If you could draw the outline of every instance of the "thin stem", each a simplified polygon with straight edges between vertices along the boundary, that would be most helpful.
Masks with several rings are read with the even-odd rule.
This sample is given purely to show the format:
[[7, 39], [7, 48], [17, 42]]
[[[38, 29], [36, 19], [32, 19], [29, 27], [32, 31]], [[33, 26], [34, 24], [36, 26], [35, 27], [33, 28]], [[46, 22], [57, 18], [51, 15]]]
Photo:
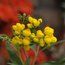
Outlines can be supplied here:
[[33, 61], [32, 65], [35, 65], [36, 60], [38, 56], [39, 50], [39, 46], [37, 46], [37, 49], [35, 53], [35, 57]]
[[23, 65], [25, 65], [21, 57], [21, 53], [19, 52], [17, 53], [20, 55], [18, 55]]
[[26, 56], [26, 60], [28, 57], [27, 52], [23, 47], [24, 53]]
[[21, 57], [21, 53], [11, 44], [12, 49], [16, 52], [16, 54], [20, 59], [23, 65], [25, 65]]

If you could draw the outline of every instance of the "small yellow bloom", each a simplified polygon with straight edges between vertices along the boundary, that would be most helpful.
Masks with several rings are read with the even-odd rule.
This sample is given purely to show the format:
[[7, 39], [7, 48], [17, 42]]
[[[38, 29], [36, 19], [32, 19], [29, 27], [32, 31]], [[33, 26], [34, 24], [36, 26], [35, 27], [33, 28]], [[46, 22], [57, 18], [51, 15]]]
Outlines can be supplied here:
[[47, 35], [53, 35], [54, 31], [55, 30], [49, 27], [47, 27], [44, 29], [44, 33]]
[[52, 44], [52, 39], [49, 37], [45, 36], [44, 40], [47, 45], [48, 43], [49, 47], [51, 42]]
[[20, 31], [16, 25], [13, 25], [12, 28], [14, 31], [14, 33], [18, 35], [18, 33], [19, 35], [21, 31]]
[[42, 31], [40, 30], [38, 30], [36, 35], [38, 36], [36, 37], [43, 37], [44, 35]]
[[45, 38], [51, 38], [55, 35], [49, 35], [51, 36], [47, 35], [46, 34]]
[[17, 26], [15, 25], [13, 25], [12, 28], [13, 30], [17, 30]]
[[33, 21], [33, 25], [36, 27], [38, 27], [40, 24], [39, 20], [38, 22], [37, 19], [34, 19]]
[[12, 42], [11, 40], [12, 44], [22, 44], [22, 38], [21, 40], [18, 36], [14, 36], [16, 37], [13, 37]]
[[21, 31], [15, 31], [13, 32], [17, 35], [21, 34]]
[[33, 20], [34, 18], [30, 16], [29, 15], [28, 19], [30, 23], [33, 23]]
[[25, 26], [24, 24], [17, 23], [16, 25], [18, 29], [18, 30], [22, 30], [26, 27]]
[[30, 37], [25, 37], [26, 39], [31, 40]]
[[23, 30], [23, 35], [26, 36], [30, 36], [31, 34], [31, 33], [30, 29], [27, 29]]
[[29, 45], [30, 44], [30, 40], [26, 38], [25, 38], [21, 41], [23, 41], [23, 45]]
[[15, 38], [14, 36], [11, 42], [13, 44], [17, 44], [16, 36]]
[[39, 44], [42, 48], [45, 44], [45, 43], [43, 39], [41, 39], [39, 40]]
[[38, 43], [39, 41], [40, 40], [36, 37], [34, 37], [33, 40], [34, 42]]
[[33, 25], [29, 23], [27, 25], [28, 28], [33, 28]]
[[33, 38], [35, 37], [35, 34], [33, 33], [31, 33], [30, 37]]
[[17, 27], [21, 26], [21, 23], [16, 23], [16, 26], [19, 26]]
[[21, 45], [22, 43], [22, 39], [19, 39], [18, 43]]
[[37, 20], [40, 21], [38, 22], [42, 23], [42, 19], [41, 18]]
[[23, 24], [21, 24], [22, 28], [21, 27], [22, 30], [25, 29], [25, 25]]
[[53, 37], [51, 38], [52, 42], [53, 43], [57, 42], [57, 38], [55, 37]]
[[27, 46], [24, 46], [25, 51], [29, 51], [30, 50], [30, 46], [29, 45], [25, 45]]
[[25, 27], [25, 25], [23, 24], [17, 23], [17, 24], [12, 26], [13, 29], [15, 34], [21, 34], [21, 32]]

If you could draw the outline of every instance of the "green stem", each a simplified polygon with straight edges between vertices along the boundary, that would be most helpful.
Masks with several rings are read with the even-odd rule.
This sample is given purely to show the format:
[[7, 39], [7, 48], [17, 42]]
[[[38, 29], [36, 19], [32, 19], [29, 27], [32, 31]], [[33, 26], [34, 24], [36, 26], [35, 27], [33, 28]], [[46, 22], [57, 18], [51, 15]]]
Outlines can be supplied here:
[[22, 59], [21, 57], [21, 53], [11, 44], [12, 49], [16, 52], [16, 54], [20, 59], [23, 65], [25, 65], [25, 64]]
[[32, 65], [35, 65], [36, 60], [38, 56], [39, 50], [39, 46], [37, 46], [37, 49], [35, 53], [35, 57], [33, 61]]

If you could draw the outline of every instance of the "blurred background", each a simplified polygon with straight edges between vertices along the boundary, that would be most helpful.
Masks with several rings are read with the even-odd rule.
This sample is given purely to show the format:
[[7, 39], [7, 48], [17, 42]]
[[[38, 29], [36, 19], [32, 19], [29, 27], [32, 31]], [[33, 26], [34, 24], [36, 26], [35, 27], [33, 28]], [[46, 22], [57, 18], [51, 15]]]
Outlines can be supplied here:
[[38, 17], [39, 16], [43, 18], [43, 20], [47, 20], [46, 21], [45, 23], [44, 21], [41, 27], [41, 29], [43, 25], [48, 25], [54, 28], [56, 33], [55, 34], [58, 38], [59, 40], [63, 38], [64, 37], [63, 33], [64, 35], [64, 29], [65, 31], [64, 26], [65, 22], [64, 24], [65, 20], [65, 0], [31, 0], [32, 4], [33, 2], [34, 7], [33, 16]]
[[[65, 39], [65, 0], [4, 0], [0, 0], [0, 34], [3, 33], [5, 33], [9, 35], [11, 34], [10, 30], [11, 30], [10, 26], [14, 23], [16, 23], [18, 21], [17, 16], [19, 13], [17, 10], [18, 6], [20, 7], [20, 12], [23, 12], [21, 13], [26, 12], [28, 14], [30, 14], [30, 11], [32, 11], [32, 15], [31, 13], [32, 16], [37, 18], [42, 17], [43, 18], [43, 22], [40, 27], [40, 28], [44, 28], [43, 27], [48, 25], [49, 26], [50, 26], [55, 29], [55, 35], [58, 39], [59, 40]], [[58, 46], [58, 48], [53, 48], [55, 49], [51, 50], [52, 54], [51, 54], [53, 58], [55, 55], [55, 58], [63, 56], [65, 56], [65, 42], [62, 46]], [[1, 44], [0, 45], [0, 65], [5, 65], [5, 63], [1, 61], [5, 61], [8, 57], [8, 55], [6, 51], [5, 45]], [[1, 21], [1, 18], [5, 20], [3, 21]], [[56, 50], [55, 52], [53, 51]], [[17, 2], [19, 1], [19, 3]], [[9, 22], [8, 20], [9, 18]], [[10, 6], [11, 5], [13, 6]]]

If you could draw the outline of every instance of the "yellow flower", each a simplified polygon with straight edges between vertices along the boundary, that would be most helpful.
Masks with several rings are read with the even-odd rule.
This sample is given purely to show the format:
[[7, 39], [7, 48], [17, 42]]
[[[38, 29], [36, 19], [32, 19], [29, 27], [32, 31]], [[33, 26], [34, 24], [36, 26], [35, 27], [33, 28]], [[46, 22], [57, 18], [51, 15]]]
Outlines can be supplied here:
[[14, 36], [16, 37], [13, 37], [12, 42], [11, 40], [12, 44], [22, 44], [22, 38], [21, 40], [18, 36]]
[[27, 46], [24, 46], [25, 51], [29, 51], [30, 50], [30, 46], [29, 45], [25, 45]]
[[21, 23], [16, 23], [16, 25], [17, 27], [21, 26]]
[[15, 38], [14, 36], [11, 42], [13, 44], [17, 44], [16, 36]]
[[53, 36], [45, 36], [44, 40], [45, 40], [46, 43], [53, 43], [57, 42], [57, 38]]
[[15, 25], [13, 25], [12, 28], [13, 30], [17, 30], [17, 26]]
[[25, 29], [25, 25], [23, 24], [21, 24], [22, 28], [21, 27], [22, 30]]
[[25, 37], [26, 39], [31, 40], [30, 37]]
[[33, 25], [36, 27], [38, 27], [40, 24], [39, 20], [38, 22], [37, 19], [34, 19], [33, 21]]
[[21, 41], [23, 41], [23, 45], [29, 45], [30, 44], [30, 40], [26, 38], [25, 38]]
[[29, 23], [27, 25], [28, 28], [33, 28], [33, 25]]
[[57, 38], [53, 36], [51, 39], [53, 44], [54, 43], [57, 42]]
[[39, 44], [42, 48], [45, 44], [45, 43], [43, 39], [41, 39], [39, 40]]
[[23, 35], [26, 36], [30, 36], [31, 34], [31, 33], [30, 29], [27, 29], [23, 30]]
[[[30, 17], [28, 17], [29, 22], [31, 23], [36, 27], [38, 27], [42, 21], [41, 20], [40, 18], [39, 22], [37, 19]], [[40, 23], [40, 21], [41, 21], [41, 22]]]
[[18, 30], [22, 30], [26, 27], [25, 26], [24, 24], [17, 23], [16, 25], [18, 29]]
[[51, 42], [52, 44], [52, 39], [49, 37], [45, 36], [44, 40], [47, 45], [48, 43], [49, 47]]
[[44, 29], [44, 33], [47, 35], [53, 35], [54, 31], [55, 30], [49, 27], [47, 27]]
[[41, 18], [37, 20], [40, 21], [38, 22], [42, 23], [42, 19]]
[[19, 39], [18, 41], [18, 45], [19, 43], [21, 46], [22, 42], [22, 39]]
[[21, 31], [18, 29], [16, 25], [13, 25], [12, 28], [13, 29], [15, 34], [20, 34]]
[[33, 33], [31, 33], [30, 37], [33, 38], [35, 37], [35, 34]]
[[15, 34], [21, 34], [21, 32], [25, 27], [25, 25], [23, 24], [17, 23], [17, 24], [12, 26], [13, 29]]
[[30, 23], [33, 23], [33, 20], [34, 18], [30, 16], [29, 15], [28, 19]]
[[46, 34], [45, 38], [51, 38], [55, 35], [49, 35], [51, 36], [47, 35]]
[[14, 31], [15, 34], [18, 35], [22, 32], [20, 31]]
[[38, 43], [39, 41], [40, 40], [36, 37], [34, 37], [33, 40], [34, 42]]
[[36, 37], [43, 37], [44, 35], [42, 31], [40, 30], [38, 30], [36, 35], [38, 36]]

